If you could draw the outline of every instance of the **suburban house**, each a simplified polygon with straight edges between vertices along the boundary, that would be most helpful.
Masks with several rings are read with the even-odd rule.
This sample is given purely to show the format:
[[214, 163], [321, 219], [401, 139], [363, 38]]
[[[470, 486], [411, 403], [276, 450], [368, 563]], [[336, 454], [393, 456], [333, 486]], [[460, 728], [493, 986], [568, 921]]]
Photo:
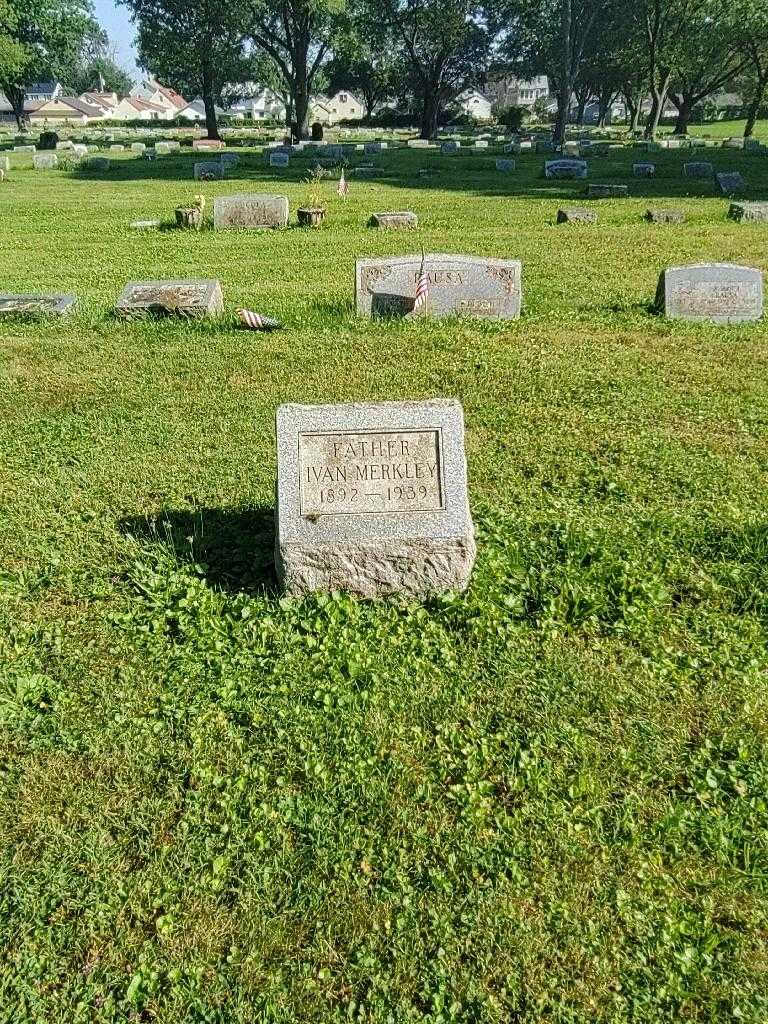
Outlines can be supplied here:
[[536, 102], [549, 96], [550, 90], [547, 75], [541, 75], [529, 80], [524, 80], [508, 72], [502, 71], [489, 73], [485, 87], [485, 93], [497, 109], [503, 109], [514, 105], [531, 109]]
[[313, 98], [310, 104], [310, 119], [326, 125], [334, 125], [343, 120], [361, 120], [364, 114], [363, 104], [349, 91], [339, 91], [333, 97], [318, 96]]
[[105, 115], [101, 108], [77, 97], [60, 95], [55, 98], [36, 104], [30, 113], [30, 121], [34, 124], [51, 124], [74, 123], [83, 125], [95, 120], [102, 119]]
[[478, 90], [474, 88], [468, 88], [458, 95], [453, 103], [461, 112], [478, 120], [487, 120], [491, 118], [492, 103], [490, 99]]
[[85, 92], [80, 95], [79, 99], [84, 102], [101, 110], [103, 118], [111, 118], [113, 113], [119, 102], [119, 98], [116, 92]]
[[164, 121], [173, 120], [175, 112], [167, 107], [158, 105], [137, 97], [129, 96], [123, 98], [112, 111], [110, 115], [110, 119], [128, 121], [132, 120], [155, 121]]
[[[179, 117], [192, 121], [200, 121], [205, 120], [206, 116], [204, 103], [202, 98], [198, 97], [177, 112]], [[215, 111], [218, 116], [226, 113], [223, 108], [215, 104]]]
[[230, 116], [240, 119], [285, 121], [286, 115], [286, 106], [276, 93], [268, 89], [263, 89], [253, 86], [250, 93], [245, 92], [232, 102], [227, 112]]
[[133, 89], [130, 94], [130, 98], [140, 100], [165, 110], [169, 113], [161, 120], [171, 120], [176, 117], [181, 110], [187, 106], [187, 101], [180, 94], [169, 88], [162, 85], [155, 80], [151, 79], [140, 86]]

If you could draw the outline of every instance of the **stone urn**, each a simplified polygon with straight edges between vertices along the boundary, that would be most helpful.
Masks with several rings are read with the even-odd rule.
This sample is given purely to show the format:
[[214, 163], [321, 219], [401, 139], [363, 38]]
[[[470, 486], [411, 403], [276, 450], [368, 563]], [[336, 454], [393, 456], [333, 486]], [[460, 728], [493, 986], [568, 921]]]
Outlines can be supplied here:
[[298, 221], [301, 226], [318, 228], [322, 225], [326, 212], [325, 208], [319, 207], [302, 207], [297, 210]]
[[180, 207], [175, 210], [176, 223], [178, 227], [190, 229], [200, 230], [203, 220], [203, 215], [202, 210], [198, 207]]

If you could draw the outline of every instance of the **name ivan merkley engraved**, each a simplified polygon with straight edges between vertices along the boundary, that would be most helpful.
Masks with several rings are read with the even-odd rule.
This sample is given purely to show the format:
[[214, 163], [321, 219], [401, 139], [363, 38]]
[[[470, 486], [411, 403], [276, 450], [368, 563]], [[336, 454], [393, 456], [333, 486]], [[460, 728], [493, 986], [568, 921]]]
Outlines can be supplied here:
[[[354, 442], [346, 440], [332, 442], [333, 455], [334, 459], [342, 458], [346, 460], [369, 460], [362, 464], [355, 462], [345, 465], [316, 467], [311, 465], [306, 466], [306, 483], [354, 483], [373, 481], [391, 481], [433, 479], [437, 472], [437, 462], [408, 461], [410, 454], [408, 440], [401, 439], [373, 440], [360, 439]], [[370, 460], [386, 457], [388, 462], [377, 463]]]

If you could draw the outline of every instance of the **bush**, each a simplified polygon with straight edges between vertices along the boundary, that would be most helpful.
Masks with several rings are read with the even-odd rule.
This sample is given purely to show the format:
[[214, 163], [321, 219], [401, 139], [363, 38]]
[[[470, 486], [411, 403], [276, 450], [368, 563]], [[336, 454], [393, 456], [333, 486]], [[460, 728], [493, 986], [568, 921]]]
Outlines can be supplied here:
[[311, 136], [312, 140], [319, 141], [323, 139], [324, 135], [323, 126], [318, 122], [314, 122], [311, 127]]
[[389, 108], [382, 111], [369, 119], [366, 123], [371, 127], [394, 128], [410, 128], [418, 124], [419, 118], [416, 114], [407, 112], [400, 112]]
[[55, 150], [59, 142], [59, 137], [57, 133], [53, 131], [43, 131], [40, 136], [37, 146], [38, 150]]
[[527, 116], [527, 111], [522, 106], [511, 105], [498, 111], [498, 119], [499, 123], [514, 131], [520, 130]]

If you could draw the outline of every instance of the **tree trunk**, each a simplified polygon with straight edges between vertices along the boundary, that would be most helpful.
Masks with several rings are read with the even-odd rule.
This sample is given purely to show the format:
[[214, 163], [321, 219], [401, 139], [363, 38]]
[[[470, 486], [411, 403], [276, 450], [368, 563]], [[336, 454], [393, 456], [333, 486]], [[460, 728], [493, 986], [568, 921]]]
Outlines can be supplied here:
[[678, 111], [678, 115], [673, 134], [677, 136], [683, 136], [687, 135], [689, 126], [695, 105], [695, 100], [689, 95], [684, 93], [679, 96], [670, 96]]
[[203, 80], [202, 95], [205, 111], [207, 135], [208, 139], [215, 140], [220, 140], [218, 128], [213, 85], [213, 76], [207, 63], [203, 68]]
[[563, 0], [561, 7], [561, 22], [560, 26], [561, 40], [561, 54], [562, 64], [559, 78], [558, 105], [557, 116], [553, 141], [557, 147], [564, 145], [566, 137], [566, 126], [574, 83], [574, 76], [572, 66], [572, 0]]
[[588, 101], [584, 98], [577, 98], [577, 106], [575, 122], [577, 126], [583, 126], [586, 106]]
[[437, 86], [427, 85], [423, 91], [420, 134], [420, 138], [431, 140], [436, 138], [439, 129], [440, 109], [439, 90]]
[[570, 85], [567, 94], [564, 89], [559, 89], [557, 93], [557, 110], [555, 123], [553, 131], [553, 141], [555, 145], [563, 145], [565, 141], [568, 112], [570, 101]]
[[747, 118], [744, 131], [744, 138], [751, 138], [753, 134], [756, 122], [765, 97], [766, 88], [768, 88], [768, 76], [764, 77], [758, 78], [754, 92], [747, 109]]
[[645, 133], [645, 138], [652, 141], [655, 140], [666, 101], [671, 73], [667, 72], [663, 77], [661, 85], [654, 82], [651, 87], [652, 99], [652, 105], [648, 120], [646, 124]]
[[621, 93], [623, 99], [629, 115], [629, 132], [632, 134], [638, 131], [641, 109], [642, 98], [640, 102], [636, 102], [632, 89], [625, 87]]
[[598, 94], [598, 127], [605, 128], [609, 112], [616, 94], [612, 91]]
[[4, 91], [12, 109], [13, 114], [16, 120], [18, 131], [24, 131], [30, 126], [30, 119], [24, 110], [25, 96], [25, 90], [17, 85], [5, 85]]

